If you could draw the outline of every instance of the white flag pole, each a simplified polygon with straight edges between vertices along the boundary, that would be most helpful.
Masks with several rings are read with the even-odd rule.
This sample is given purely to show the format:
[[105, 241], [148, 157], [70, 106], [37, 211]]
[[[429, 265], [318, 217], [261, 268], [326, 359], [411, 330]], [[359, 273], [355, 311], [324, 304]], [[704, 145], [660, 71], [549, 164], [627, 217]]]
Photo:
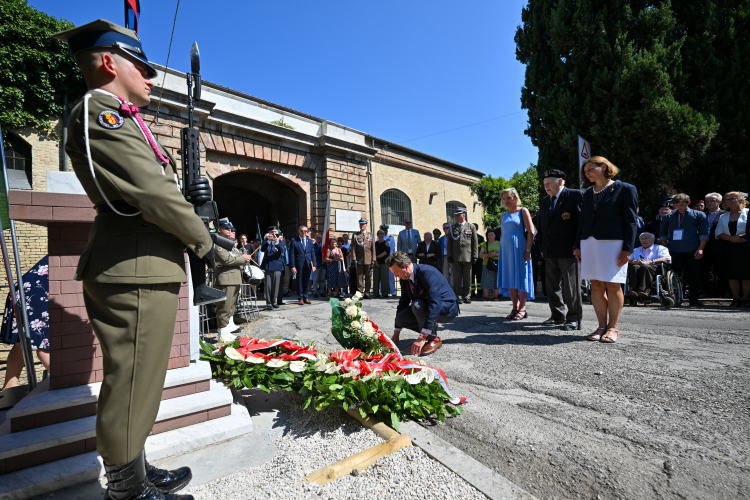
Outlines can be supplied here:
[[[15, 285], [4, 235], [2, 230], [2, 253], [5, 264], [12, 304], [13, 304], [22, 352], [27, 373], [27, 378], [30, 389], [33, 390], [37, 384], [29, 332], [29, 323], [23, 281], [23, 274], [21, 270], [17, 239], [14, 221], [9, 218], [12, 242], [19, 285], [18, 290], [18, 297], [16, 296]], [[2, 161], [2, 171], [5, 193], [5, 202], [7, 205], [9, 192], [7, 170], [1, 128], [0, 130], [0, 157]], [[0, 221], [0, 228], [2, 228], [2, 221]]]

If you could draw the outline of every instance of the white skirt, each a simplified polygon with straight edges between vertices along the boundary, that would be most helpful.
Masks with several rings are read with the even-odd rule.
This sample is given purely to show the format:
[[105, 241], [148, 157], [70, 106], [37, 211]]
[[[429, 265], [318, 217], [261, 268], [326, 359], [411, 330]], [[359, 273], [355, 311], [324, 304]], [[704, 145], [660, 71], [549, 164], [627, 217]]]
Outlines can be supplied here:
[[621, 267], [617, 267], [617, 261], [622, 249], [622, 240], [597, 240], [593, 237], [581, 241], [581, 279], [594, 280], [605, 282], [625, 283], [627, 276], [627, 263]]

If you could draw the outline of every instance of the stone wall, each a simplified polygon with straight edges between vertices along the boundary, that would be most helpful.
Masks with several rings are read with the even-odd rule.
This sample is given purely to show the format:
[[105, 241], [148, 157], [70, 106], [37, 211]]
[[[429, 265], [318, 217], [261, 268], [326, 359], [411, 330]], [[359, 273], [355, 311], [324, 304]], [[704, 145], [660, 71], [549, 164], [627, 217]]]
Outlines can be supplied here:
[[[483, 214], [481, 206], [473, 203], [478, 199], [470, 194], [470, 182], [475, 182], [479, 179], [455, 180], [456, 172], [448, 172], [451, 176], [443, 175], [442, 172], [431, 175], [381, 161], [373, 160], [373, 193], [375, 209], [375, 218], [378, 226], [381, 222], [381, 212], [380, 197], [383, 192], [389, 189], [398, 189], [407, 195], [411, 202], [413, 227], [422, 233], [438, 228], [442, 231], [442, 226], [446, 219], [446, 203], [450, 201], [459, 201], [466, 206], [468, 214], [468, 221], [479, 224], [481, 234], [485, 234], [481, 218]], [[430, 196], [430, 192], [438, 192], [436, 196]]]
[[[59, 171], [62, 163], [61, 141], [52, 134], [42, 134], [36, 129], [28, 128], [12, 131], [32, 146], [32, 190], [45, 192], [47, 188], [47, 171]], [[16, 231], [22, 270], [25, 272], [47, 254], [47, 231], [45, 227], [16, 221]], [[5, 230], [5, 239], [8, 249], [13, 272], [15, 277], [15, 261], [12, 248], [10, 230]], [[0, 275], [0, 296], [7, 292], [7, 279], [1, 255], [0, 264], [4, 268]], [[51, 124], [60, 138], [62, 134], [62, 125], [55, 119]], [[0, 309], [0, 315], [4, 312]]]

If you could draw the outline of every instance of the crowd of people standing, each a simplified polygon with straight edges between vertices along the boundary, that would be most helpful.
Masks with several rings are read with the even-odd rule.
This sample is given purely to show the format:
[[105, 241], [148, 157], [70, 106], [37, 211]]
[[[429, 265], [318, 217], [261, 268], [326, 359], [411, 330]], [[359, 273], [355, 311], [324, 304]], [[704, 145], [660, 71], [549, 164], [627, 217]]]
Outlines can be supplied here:
[[750, 299], [750, 262], [746, 237], [747, 203], [742, 192], [710, 193], [693, 204], [685, 193], [672, 196], [662, 203], [655, 218], [646, 222], [639, 214], [636, 186], [615, 179], [620, 170], [605, 157], [593, 157], [581, 167], [583, 190], [567, 188], [565, 172], [553, 169], [543, 173], [543, 187], [548, 196], [542, 199], [536, 226], [516, 189], [506, 189], [501, 193], [504, 211], [500, 226], [480, 236], [477, 224], [468, 222], [465, 208], [455, 211], [455, 223], [445, 222], [441, 229], [420, 233], [409, 218], [403, 221], [404, 229], [391, 235], [387, 224], [380, 225], [375, 235], [368, 230], [369, 220], [359, 219], [360, 230], [323, 241], [319, 233], [311, 237], [306, 226], [301, 226], [299, 235], [286, 242], [276, 227], [270, 227], [263, 241], [248, 242], [245, 234], [239, 237], [240, 248], [266, 273], [264, 294], [268, 310], [282, 306], [282, 296], [291, 293], [290, 278], [297, 291], [300, 306], [309, 303], [308, 296], [345, 298], [359, 291], [364, 299], [394, 297], [398, 294], [395, 277], [386, 265], [386, 259], [395, 252], [404, 252], [411, 262], [436, 268], [448, 281], [459, 304], [478, 300], [499, 301], [501, 296], [510, 297], [511, 309], [505, 319], [518, 321], [527, 317], [526, 302], [535, 298], [535, 282], [541, 281], [552, 314], [543, 324], [556, 325], [566, 330], [581, 330], [582, 310], [582, 282], [590, 282], [590, 295], [599, 327], [586, 338], [608, 343], [617, 342], [619, 316], [626, 299], [648, 302], [652, 298], [651, 289], [661, 264], [667, 263], [682, 280], [687, 304], [698, 308], [700, 297], [732, 294], [734, 306], [747, 306]]

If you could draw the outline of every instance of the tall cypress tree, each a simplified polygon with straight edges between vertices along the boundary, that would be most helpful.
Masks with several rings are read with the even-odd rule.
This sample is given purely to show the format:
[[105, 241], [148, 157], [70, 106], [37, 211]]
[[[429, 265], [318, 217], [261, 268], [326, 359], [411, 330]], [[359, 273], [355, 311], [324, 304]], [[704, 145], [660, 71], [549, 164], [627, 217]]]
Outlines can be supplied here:
[[708, 190], [723, 193], [732, 190], [750, 191], [750, 0], [715, 0], [706, 2], [676, 2], [673, 7], [680, 30], [687, 34], [682, 50], [684, 83], [679, 86], [678, 99], [689, 103], [693, 109], [717, 117], [720, 127], [707, 152], [695, 166], [689, 177], [682, 181], [698, 196], [702, 197]]
[[675, 85], [683, 82], [681, 51], [686, 39], [685, 33], [681, 32], [669, 1], [603, 0], [530, 0], [522, 13], [522, 24], [516, 33], [517, 59], [527, 65], [521, 105], [529, 111], [529, 126], [525, 132], [539, 149], [538, 169], [559, 168], [567, 172], [572, 185], [578, 184], [577, 135], [585, 136], [592, 144], [593, 153], [607, 157], [621, 168], [621, 178], [638, 186], [643, 209], [653, 210], [665, 193], [674, 192], [705, 152], [718, 129], [717, 121], [710, 112], [702, 113], [676, 97]]

